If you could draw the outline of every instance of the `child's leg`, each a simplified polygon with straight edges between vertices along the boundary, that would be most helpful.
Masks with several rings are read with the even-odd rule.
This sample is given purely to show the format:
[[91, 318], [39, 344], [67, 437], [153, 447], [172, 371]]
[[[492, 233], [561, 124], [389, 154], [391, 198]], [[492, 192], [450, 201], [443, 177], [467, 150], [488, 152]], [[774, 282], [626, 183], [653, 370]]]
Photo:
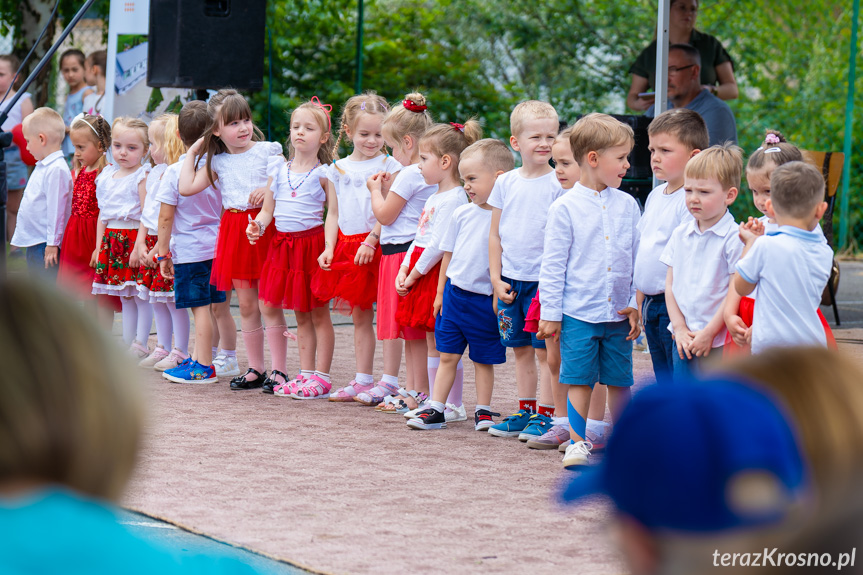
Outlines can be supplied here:
[[457, 354], [444, 353], [439, 355], [440, 363], [436, 371], [436, 376], [434, 388], [434, 394], [432, 398], [434, 408], [440, 407], [439, 411], [443, 411], [444, 406], [454, 382], [457, 365], [461, 359], [461, 356]]
[[546, 346], [546, 355], [552, 394], [554, 402], [554, 417], [567, 417], [567, 402], [568, 386], [560, 383], [560, 369], [561, 365], [560, 346], [559, 342], [550, 338], [545, 340]]
[[482, 364], [474, 362], [475, 374], [475, 380], [477, 400], [477, 404], [490, 406], [491, 404], [494, 381], [494, 365]]
[[151, 304], [155, 318], [158, 346], [166, 350], [170, 350], [172, 341], [173, 325], [171, 314], [168, 309], [168, 304], [159, 302]]
[[[275, 370], [286, 374], [287, 339], [284, 335], [286, 324], [283, 310], [280, 308], [263, 305], [261, 309], [265, 325], [266, 337], [270, 349], [271, 357], [271, 370]], [[280, 376], [272, 376], [280, 383], [285, 383]]]
[[539, 398], [537, 408], [537, 413], [551, 417], [554, 415], [556, 405], [553, 393], [552, 386], [551, 374], [547, 359], [548, 353], [547, 349], [536, 348], [535, 352], [539, 365]]
[[236, 350], [236, 336], [237, 328], [236, 323], [231, 314], [230, 309], [230, 300], [226, 298], [226, 302], [212, 304], [212, 312], [216, 322], [218, 330], [218, 334], [217, 345], [223, 350], [228, 350], [232, 351]]
[[174, 339], [174, 347], [184, 354], [188, 356], [188, 351], [190, 335], [190, 317], [187, 309], [177, 309], [175, 303], [168, 303], [166, 306], [171, 316]]
[[126, 346], [130, 346], [135, 339], [137, 330], [138, 318], [138, 308], [136, 303], [137, 297], [121, 297], [122, 313], [122, 320], [123, 340]]
[[433, 397], [434, 393], [434, 387], [440, 363], [440, 354], [437, 352], [434, 338], [434, 333], [430, 332], [426, 334], [427, 372], [429, 390], [428, 388], [429, 397]]
[[98, 324], [108, 331], [111, 332], [113, 324], [115, 311], [113, 307], [106, 302], [107, 297], [114, 297], [112, 296], [96, 296], [96, 316]]
[[[243, 287], [245, 282], [235, 281], [234, 286], [238, 296], [239, 309], [241, 318], [241, 330], [246, 349], [249, 366], [261, 373], [264, 371], [264, 336], [262, 328], [261, 313], [262, 304], [258, 299], [258, 292], [256, 288]], [[255, 374], [247, 374], [247, 379], [251, 380], [256, 378]]]
[[363, 310], [358, 307], [354, 307], [352, 313], [354, 328], [354, 336], [356, 360], [356, 368], [358, 376], [362, 375], [372, 379], [374, 357], [376, 341], [373, 324], [374, 310]]
[[583, 441], [585, 438], [586, 426], [591, 394], [591, 387], [588, 385], [570, 385], [568, 391], [568, 416], [570, 424], [570, 435], [573, 442]]
[[613, 422], [616, 423], [621, 414], [631, 398], [631, 388], [628, 387], [608, 386], [608, 399], [609, 409], [611, 413]]
[[412, 349], [408, 341], [404, 341], [404, 355], [406, 372], [405, 389], [409, 391], [416, 390], [415, 378], [412, 366]]
[[519, 409], [526, 409], [534, 413], [536, 412], [536, 402], [537, 372], [534, 348], [530, 345], [512, 348], [515, 355], [517, 389], [519, 400]]
[[607, 386], [598, 384], [594, 388], [591, 398], [588, 415], [589, 419], [597, 421], [603, 421], [606, 409]]
[[334, 330], [328, 305], [316, 308], [312, 308], [311, 317], [316, 338], [316, 354], [314, 366], [317, 376], [326, 375], [326, 380], [329, 381], [329, 375], [331, 367], [334, 350]]
[[406, 357], [409, 361], [406, 362], [406, 366], [409, 373], [412, 373], [412, 386], [415, 391], [429, 394], [428, 350], [426, 338], [414, 340], [405, 340], [406, 353]]
[[311, 312], [303, 312], [295, 311], [295, 316], [297, 324], [297, 340], [299, 355], [300, 371], [313, 372], [315, 368], [316, 344], [316, 336], [315, 329], [312, 323]]
[[383, 375], [382, 380], [388, 383], [398, 384], [398, 376], [402, 358], [403, 342], [401, 339], [393, 339], [389, 340], [383, 340]]
[[138, 308], [137, 326], [136, 335], [136, 340], [145, 347], [148, 347], [148, 342], [153, 320], [153, 308], [149, 301], [144, 301], [139, 298], [134, 298], [136, 304]]
[[213, 362], [211, 342], [212, 344], [213, 331], [210, 319], [210, 305], [192, 308], [192, 312], [195, 322], [195, 333], [196, 337], [195, 346], [195, 360], [200, 364], [206, 366], [211, 366]]

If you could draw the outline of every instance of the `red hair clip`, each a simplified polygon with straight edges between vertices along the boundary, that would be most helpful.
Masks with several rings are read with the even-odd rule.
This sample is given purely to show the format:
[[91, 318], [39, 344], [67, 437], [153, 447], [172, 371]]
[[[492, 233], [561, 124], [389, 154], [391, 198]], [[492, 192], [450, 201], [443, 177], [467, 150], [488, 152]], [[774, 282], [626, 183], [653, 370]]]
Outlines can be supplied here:
[[462, 133], [464, 133], [465, 126], [462, 124], [457, 123], [453, 122], [450, 122], [450, 125], [456, 130]]
[[310, 101], [314, 105], [322, 109], [325, 113], [327, 117], [328, 121], [328, 126], [331, 131], [331, 120], [330, 116], [333, 108], [332, 105], [322, 103], [317, 96], [313, 96]]
[[421, 113], [427, 110], [427, 105], [421, 105], [417, 104], [411, 100], [405, 99], [402, 103], [403, 107], [408, 110], [415, 113]]

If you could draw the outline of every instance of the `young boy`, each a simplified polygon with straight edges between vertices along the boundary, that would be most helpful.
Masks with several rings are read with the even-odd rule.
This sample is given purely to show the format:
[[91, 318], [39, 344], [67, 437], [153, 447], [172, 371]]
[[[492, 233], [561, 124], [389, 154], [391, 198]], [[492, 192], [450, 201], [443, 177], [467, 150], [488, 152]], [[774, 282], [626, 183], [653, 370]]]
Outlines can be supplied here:
[[683, 223], [675, 229], [660, 259], [668, 267], [666, 281], [666, 302], [677, 351], [672, 354], [674, 374], [685, 373], [697, 368], [697, 364], [715, 348], [720, 348], [724, 343], [726, 332], [723, 316], [723, 306], [735, 265], [740, 256], [743, 246], [738, 237], [738, 227], [728, 208], [736, 199], [742, 172], [742, 153], [739, 147], [729, 144], [713, 146], [695, 156], [687, 164], [685, 170], [685, 187], [686, 205], [694, 219]]
[[[519, 404], [519, 411], [488, 430], [488, 434], [504, 437], [517, 437], [527, 426], [532, 415], [538, 413], [548, 421], [555, 411], [544, 341], [524, 330], [525, 317], [537, 288], [549, 206], [564, 193], [549, 163], [552, 148], [559, 126], [557, 113], [549, 103], [532, 100], [519, 103], [511, 114], [511, 147], [522, 155], [522, 168], [505, 173], [497, 179], [488, 202], [492, 209], [489, 239], [489, 263], [501, 343], [514, 350]], [[536, 398], [537, 379], [536, 358], [539, 359], [541, 371], [541, 401], [538, 409]]]
[[833, 253], [817, 229], [818, 223], [828, 207], [824, 199], [824, 180], [820, 172], [811, 165], [797, 160], [775, 168], [770, 179], [771, 194], [767, 201], [775, 215], [779, 228], [762, 237], [764, 224], [757, 220], [740, 226], [740, 235], [745, 244], [741, 258], [736, 267], [735, 288], [740, 295], [748, 295], [758, 286], [752, 328], [752, 354], [757, 353], [771, 347], [827, 345], [825, 333], [817, 313], [822, 294], [830, 275]]
[[662, 113], [653, 120], [648, 129], [651, 166], [657, 179], [666, 181], [651, 192], [647, 199], [644, 212], [639, 223], [640, 241], [635, 263], [633, 280], [637, 291], [637, 300], [657, 382], [667, 380], [673, 372], [672, 356], [677, 350], [668, 327], [670, 323], [665, 300], [665, 282], [668, 268], [660, 262], [660, 258], [675, 228], [682, 222], [691, 218], [686, 206], [683, 188], [685, 165], [699, 151], [708, 147], [709, 138], [706, 124], [698, 113], [686, 108], [676, 108]]
[[70, 172], [62, 150], [62, 143], [65, 136], [65, 124], [62, 117], [54, 110], [42, 106], [25, 118], [22, 127], [28, 150], [38, 162], [27, 184], [19, 210], [16, 228], [10, 244], [17, 247], [26, 247], [26, 260], [29, 271], [45, 273], [56, 282], [59, 250], [66, 224], [70, 216], [73, 184]]
[[607, 115], [594, 113], [581, 118], [573, 127], [570, 140], [573, 155], [581, 170], [579, 181], [569, 192], [550, 207], [540, 276], [541, 332], [560, 340], [561, 356], [560, 383], [568, 385], [568, 413], [571, 442], [566, 449], [562, 464], [567, 468], [588, 464], [592, 445], [584, 439], [592, 389], [597, 381], [607, 386], [609, 406], [615, 421], [628, 401], [633, 383], [632, 342], [640, 333], [632, 276], [639, 235], [637, 227], [640, 216], [638, 204], [633, 197], [617, 189], [629, 166], [628, 157], [634, 142], [633, 129]]
[[461, 155], [459, 166], [460, 175], [472, 203], [457, 208], [441, 244], [444, 253], [434, 308], [437, 319], [435, 327], [436, 348], [441, 354], [439, 367], [435, 378], [432, 397], [427, 407], [406, 423], [413, 429], [445, 429], [445, 403], [455, 380], [457, 367], [467, 346], [476, 371], [477, 403], [475, 410], [475, 429], [483, 432], [494, 424], [490, 405], [494, 380], [494, 365], [506, 362], [506, 352], [500, 341], [497, 321], [493, 307], [493, 291], [489, 268], [488, 236], [491, 224], [492, 208], [487, 202], [498, 176], [515, 168], [512, 155], [503, 141], [483, 139], [466, 148]]

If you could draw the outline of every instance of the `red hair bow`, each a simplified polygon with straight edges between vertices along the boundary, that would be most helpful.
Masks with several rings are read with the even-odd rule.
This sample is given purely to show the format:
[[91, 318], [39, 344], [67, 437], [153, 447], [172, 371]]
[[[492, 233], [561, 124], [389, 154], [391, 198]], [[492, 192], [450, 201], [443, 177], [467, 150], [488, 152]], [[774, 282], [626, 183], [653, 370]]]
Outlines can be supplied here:
[[465, 126], [462, 124], [457, 123], [453, 122], [450, 122], [451, 126], [456, 130], [460, 132], [464, 133]]
[[329, 129], [331, 129], [331, 121], [330, 117], [333, 108], [332, 105], [322, 103], [317, 96], [313, 96], [310, 101], [314, 105], [320, 108], [325, 112], [327, 116]]
[[411, 100], [405, 99], [402, 103], [403, 107], [408, 110], [415, 113], [421, 113], [427, 110], [427, 105], [421, 105], [417, 104]]

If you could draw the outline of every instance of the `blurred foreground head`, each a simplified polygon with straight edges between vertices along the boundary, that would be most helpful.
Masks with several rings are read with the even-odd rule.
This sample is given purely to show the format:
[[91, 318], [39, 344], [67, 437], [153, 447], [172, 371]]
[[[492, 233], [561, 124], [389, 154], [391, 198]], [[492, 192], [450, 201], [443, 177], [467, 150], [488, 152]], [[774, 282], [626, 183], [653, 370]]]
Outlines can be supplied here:
[[84, 312], [80, 306], [53, 289], [27, 279], [12, 277], [0, 280], [0, 349], [4, 367], [0, 374], [0, 489], [51, 483], [63, 485], [88, 495], [117, 500], [129, 478], [137, 456], [142, 429], [143, 405], [137, 379], [114, 342]]

